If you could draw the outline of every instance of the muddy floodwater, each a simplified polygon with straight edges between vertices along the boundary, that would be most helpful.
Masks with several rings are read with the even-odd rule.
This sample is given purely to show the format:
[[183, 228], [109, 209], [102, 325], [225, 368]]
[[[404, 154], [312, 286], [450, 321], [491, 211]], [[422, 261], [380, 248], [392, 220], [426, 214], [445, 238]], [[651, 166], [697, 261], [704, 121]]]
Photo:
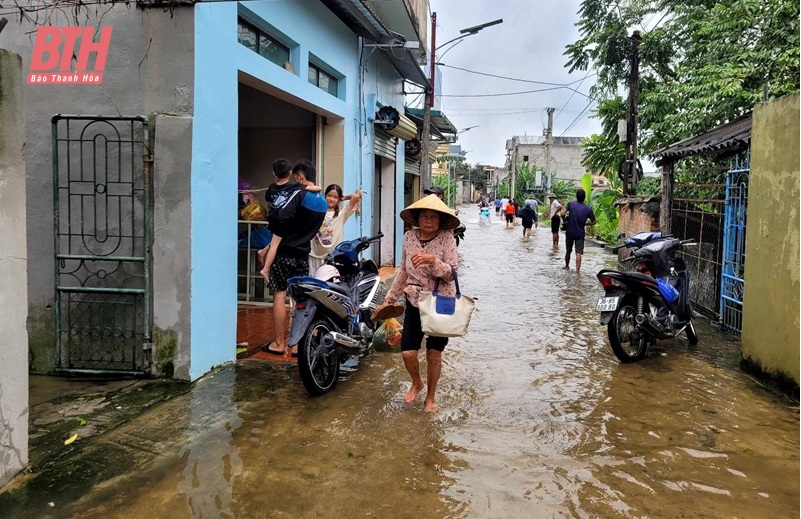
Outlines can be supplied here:
[[[190, 393], [174, 399], [96, 441], [105, 463], [83, 467], [83, 471], [109, 471], [109, 476], [84, 486], [66, 481], [52, 488], [27, 489], [27, 506], [15, 509], [15, 517], [132, 518], [563, 518], [786, 518], [799, 516], [799, 422], [797, 405], [767, 390], [739, 370], [739, 342], [702, 321], [697, 328], [701, 343], [691, 350], [684, 339], [661, 343], [640, 363], [623, 365], [613, 356], [593, 305], [603, 292], [593, 274], [612, 263], [609, 253], [587, 246], [581, 277], [563, 269], [564, 235], [554, 253], [549, 228], [537, 228], [530, 243], [521, 243], [521, 227], [508, 231], [493, 215], [493, 225], [479, 227], [476, 209], [465, 206], [466, 240], [460, 247], [462, 291], [478, 298], [469, 336], [453, 340], [445, 350], [438, 402], [442, 412], [432, 416], [423, 413], [422, 396], [415, 406], [401, 402], [409, 383], [399, 354], [375, 353], [329, 395], [308, 399], [293, 366], [254, 360], [223, 368], [198, 382]], [[147, 451], [153, 455], [139, 459], [131, 450]]]

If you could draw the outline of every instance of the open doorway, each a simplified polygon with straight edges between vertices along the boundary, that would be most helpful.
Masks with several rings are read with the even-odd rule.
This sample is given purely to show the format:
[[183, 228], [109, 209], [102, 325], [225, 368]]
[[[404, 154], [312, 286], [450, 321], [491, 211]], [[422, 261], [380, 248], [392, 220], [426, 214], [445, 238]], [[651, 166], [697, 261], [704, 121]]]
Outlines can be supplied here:
[[[266, 208], [265, 189], [275, 180], [272, 171], [272, 162], [279, 158], [285, 158], [293, 164], [304, 159], [317, 162], [317, 136], [320, 117], [310, 111], [245, 84], [239, 83], [238, 175], [240, 189], [253, 189], [252, 196]], [[237, 323], [237, 357], [246, 357], [258, 352], [261, 345], [275, 338], [272, 308], [272, 294], [260, 274], [262, 264], [257, 252], [269, 241], [269, 233], [264, 232], [267, 223], [262, 220], [244, 220], [240, 212], [238, 224], [237, 283], [238, 300]], [[240, 193], [240, 207], [246, 202]]]
[[395, 169], [395, 161], [377, 155], [375, 156], [374, 179], [373, 214], [373, 233], [383, 232], [384, 236], [380, 242], [373, 246], [373, 260], [380, 266], [395, 266], [395, 238], [396, 216], [395, 198], [396, 192]]

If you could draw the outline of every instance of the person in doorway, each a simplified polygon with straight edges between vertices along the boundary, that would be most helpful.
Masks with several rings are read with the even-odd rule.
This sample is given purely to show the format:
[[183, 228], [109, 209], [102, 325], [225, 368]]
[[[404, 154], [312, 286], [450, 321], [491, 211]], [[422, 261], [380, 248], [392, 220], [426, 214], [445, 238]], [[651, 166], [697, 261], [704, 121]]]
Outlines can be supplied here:
[[[420, 291], [433, 291], [436, 281], [440, 280], [439, 291], [442, 295], [455, 296], [453, 273], [458, 267], [458, 256], [455, 239], [451, 230], [457, 227], [460, 223], [454, 212], [435, 196], [427, 196], [404, 209], [400, 214], [401, 218], [415, 227], [404, 235], [400, 267], [383, 304], [394, 304], [402, 294], [405, 298], [405, 313], [401, 344], [402, 355], [405, 367], [411, 378], [412, 384], [404, 398], [404, 403], [413, 403], [426, 385], [420, 377], [418, 354], [424, 336], [418, 304]], [[444, 337], [426, 337], [427, 391], [425, 401], [425, 411], [431, 413], [438, 412], [435, 394], [441, 371], [441, 357], [449, 338]]]
[[[314, 185], [316, 178], [316, 169], [310, 161], [301, 161], [292, 168], [296, 183], [294, 188], [273, 209], [268, 219], [269, 226], [274, 235], [262, 274], [273, 292], [273, 304], [276, 336], [274, 341], [262, 347], [264, 352], [284, 357], [287, 350], [287, 321], [286, 298], [288, 285], [287, 280], [296, 276], [305, 276], [309, 274], [309, 265], [308, 258], [311, 251], [311, 241], [319, 231], [326, 214], [328, 204], [320, 192], [307, 191], [306, 187]], [[296, 350], [291, 353], [296, 356]], [[295, 350], [297, 345], [292, 345]]]
[[444, 191], [442, 187], [433, 185], [423, 190], [424, 195], [429, 195], [433, 194], [437, 196], [440, 200], [444, 200]]
[[567, 207], [562, 209], [562, 214], [568, 213], [565, 225], [566, 243], [565, 270], [569, 270], [569, 263], [572, 250], [575, 244], [576, 256], [576, 273], [580, 274], [581, 263], [584, 250], [585, 225], [593, 225], [596, 223], [594, 213], [592, 209], [584, 203], [586, 196], [584, 189], [578, 189], [576, 192], [576, 200], [568, 203]]
[[513, 200], [508, 200], [505, 209], [506, 229], [512, 229], [514, 225], [514, 220], [516, 213], [515, 205]]
[[495, 210], [496, 216], [500, 216], [501, 206], [501, 200], [498, 198], [496, 198], [495, 201]]
[[[269, 221], [269, 216], [274, 208], [279, 204], [283, 204], [286, 199], [298, 185], [291, 176], [292, 170], [292, 165], [287, 159], [279, 158], [274, 161], [272, 165], [272, 169], [275, 181], [269, 185], [265, 194], [267, 215]], [[260, 262], [265, 265], [267, 255], [271, 245], [269, 245], [258, 251], [257, 255]], [[306, 188], [308, 191], [317, 192], [322, 191], [319, 186], [313, 185]], [[264, 275], [265, 271], [264, 269], [261, 274]]]
[[531, 200], [526, 200], [525, 206], [522, 210], [522, 217], [523, 237], [524, 241], [530, 241], [531, 229], [534, 224], [538, 219], [537, 212], [532, 206]]
[[563, 208], [562, 204], [558, 200], [554, 193], [548, 193], [549, 206], [547, 215], [550, 219], [551, 225], [551, 230], [553, 238], [553, 248], [557, 250], [559, 241], [559, 233], [561, 222], [560, 213]]
[[[344, 227], [346, 222], [359, 207], [361, 198], [361, 190], [353, 194], [343, 196], [342, 188], [338, 185], [332, 184], [325, 188], [325, 197], [328, 209], [322, 224], [317, 234], [311, 243], [311, 252], [309, 257], [310, 275], [314, 275], [323, 264], [325, 258], [337, 245], [343, 241]], [[340, 207], [340, 202], [345, 200], [349, 202], [343, 211]]]

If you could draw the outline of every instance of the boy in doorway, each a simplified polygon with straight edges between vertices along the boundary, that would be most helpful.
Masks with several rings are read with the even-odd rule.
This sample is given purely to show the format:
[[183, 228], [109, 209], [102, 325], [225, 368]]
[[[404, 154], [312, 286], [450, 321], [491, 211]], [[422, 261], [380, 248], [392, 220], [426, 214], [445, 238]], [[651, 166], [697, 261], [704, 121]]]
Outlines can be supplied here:
[[[276, 181], [269, 185], [265, 195], [266, 200], [268, 220], [270, 215], [277, 204], [282, 203], [298, 185], [291, 177], [292, 169], [291, 163], [287, 159], [279, 158], [274, 161], [272, 165], [273, 174]], [[272, 245], [274, 250], [280, 242], [280, 238], [275, 242], [271, 241], [270, 245], [258, 251], [257, 255], [261, 263], [266, 266], [268, 251]], [[312, 192], [318, 192], [322, 189], [320, 186], [312, 185], [305, 188]], [[263, 277], [270, 270], [267, 268], [260, 271]], [[272, 240], [276, 240], [275, 235]]]
[[[311, 251], [311, 241], [319, 230], [327, 212], [328, 205], [319, 188], [313, 191], [308, 188], [316, 185], [316, 169], [310, 161], [300, 161], [292, 169], [296, 182], [286, 190], [286, 196], [278, 199], [268, 218], [269, 227], [274, 234], [262, 274], [274, 294], [273, 304], [276, 336], [274, 342], [264, 346], [263, 351], [275, 355], [284, 356], [287, 349], [287, 321], [286, 298], [289, 279], [296, 276], [307, 276], [309, 272], [308, 257]], [[293, 345], [292, 356], [297, 356], [296, 345]]]

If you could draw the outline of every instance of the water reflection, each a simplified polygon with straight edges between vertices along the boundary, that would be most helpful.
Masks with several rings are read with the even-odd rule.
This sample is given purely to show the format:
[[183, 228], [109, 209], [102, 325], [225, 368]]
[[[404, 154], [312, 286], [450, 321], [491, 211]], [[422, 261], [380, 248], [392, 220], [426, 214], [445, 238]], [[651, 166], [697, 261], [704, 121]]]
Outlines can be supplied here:
[[233, 434], [243, 423], [237, 412], [237, 403], [233, 396], [236, 379], [236, 371], [232, 365], [217, 372], [211, 377], [198, 382], [192, 392], [189, 407], [189, 422], [185, 431], [188, 441], [178, 454], [184, 464], [176, 489], [185, 499], [190, 518], [233, 518], [232, 507], [234, 482], [242, 470], [243, 464], [238, 447], [232, 443]]

